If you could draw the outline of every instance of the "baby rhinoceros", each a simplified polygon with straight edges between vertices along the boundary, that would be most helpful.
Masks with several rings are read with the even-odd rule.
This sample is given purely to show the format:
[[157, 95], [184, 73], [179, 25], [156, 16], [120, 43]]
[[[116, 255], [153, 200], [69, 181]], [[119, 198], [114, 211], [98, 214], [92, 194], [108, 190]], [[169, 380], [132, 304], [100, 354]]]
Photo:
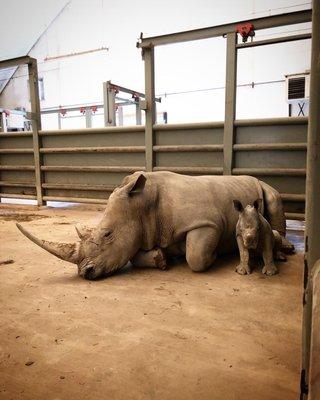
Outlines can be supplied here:
[[239, 200], [233, 200], [234, 207], [239, 213], [239, 218], [236, 227], [236, 237], [240, 255], [240, 262], [235, 271], [242, 275], [249, 274], [251, 273], [249, 262], [250, 262], [250, 255], [262, 256], [264, 264], [262, 271], [262, 273], [270, 276], [275, 274], [278, 272], [274, 260], [286, 261], [285, 255], [280, 251], [282, 242], [281, 235], [275, 230], [273, 230], [268, 222], [259, 211], [261, 200], [260, 198], [254, 202], [253, 206], [248, 205], [244, 208], [242, 204]]

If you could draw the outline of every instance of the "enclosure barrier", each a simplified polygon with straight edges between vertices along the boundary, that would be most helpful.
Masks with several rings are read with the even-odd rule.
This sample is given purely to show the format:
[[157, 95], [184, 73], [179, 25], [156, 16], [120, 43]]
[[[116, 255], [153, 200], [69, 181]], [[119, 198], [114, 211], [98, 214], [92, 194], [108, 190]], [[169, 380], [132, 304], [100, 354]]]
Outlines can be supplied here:
[[[304, 219], [307, 125], [307, 119], [300, 117], [235, 121], [235, 138], [231, 150], [224, 145], [224, 122], [216, 122], [180, 124], [153, 125], [154, 142], [151, 154], [154, 164], [152, 171], [171, 171], [179, 173], [197, 175], [207, 174], [220, 175], [224, 173], [223, 152], [229, 151], [234, 161], [231, 173], [235, 175], [251, 175], [263, 180], [275, 187], [281, 193], [288, 219]], [[106, 204], [108, 196], [127, 174], [148, 169], [146, 156], [144, 126], [130, 126], [65, 130], [39, 131], [39, 168], [37, 175], [41, 177], [41, 200]], [[0, 133], [1, 181], [1, 197], [6, 198], [37, 199], [36, 169], [32, 132]]]

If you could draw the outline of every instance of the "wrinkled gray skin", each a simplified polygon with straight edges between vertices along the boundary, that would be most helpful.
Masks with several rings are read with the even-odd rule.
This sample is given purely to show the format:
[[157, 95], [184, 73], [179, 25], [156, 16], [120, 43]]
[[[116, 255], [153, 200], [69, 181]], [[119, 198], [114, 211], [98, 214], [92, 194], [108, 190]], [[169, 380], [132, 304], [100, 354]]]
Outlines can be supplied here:
[[262, 256], [264, 263], [262, 273], [270, 276], [277, 273], [277, 268], [274, 263], [274, 260], [286, 261], [286, 257], [281, 253], [282, 239], [279, 233], [271, 228], [270, 224], [262, 215], [259, 211], [261, 204], [261, 199], [257, 199], [252, 205], [248, 205], [244, 208], [242, 204], [239, 200], [233, 200], [234, 207], [239, 213], [239, 217], [236, 228], [236, 236], [240, 257], [240, 263], [235, 270], [240, 274], [243, 275], [251, 273], [250, 262], [250, 255], [255, 255]]
[[[82, 278], [93, 279], [111, 274], [125, 265], [130, 259], [135, 266], [146, 266], [165, 269], [167, 256], [185, 255], [189, 266], [194, 271], [204, 271], [213, 263], [219, 253], [233, 252], [236, 248], [235, 231], [238, 215], [232, 206], [232, 201], [236, 198], [246, 204], [251, 203], [258, 198], [263, 199], [261, 207], [273, 228], [285, 237], [285, 220], [280, 196], [273, 188], [255, 178], [247, 176], [186, 176], [168, 172], [157, 172], [149, 173], [137, 172], [124, 179], [122, 183], [111, 195], [101, 221], [96, 227], [89, 229], [77, 229], [81, 241], [73, 244], [55, 243], [39, 239], [18, 225], [23, 234], [40, 246], [60, 258], [78, 265], [78, 273]], [[283, 245], [289, 249], [294, 247], [283, 238]]]

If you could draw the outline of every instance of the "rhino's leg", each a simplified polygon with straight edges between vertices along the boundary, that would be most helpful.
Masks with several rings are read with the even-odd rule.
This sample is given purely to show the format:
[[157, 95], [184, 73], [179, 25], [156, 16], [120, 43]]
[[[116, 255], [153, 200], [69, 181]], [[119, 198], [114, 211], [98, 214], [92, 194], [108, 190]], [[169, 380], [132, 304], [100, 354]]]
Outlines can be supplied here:
[[282, 237], [282, 242], [281, 249], [285, 252], [289, 253], [294, 252], [294, 245], [288, 241], [285, 237], [286, 233], [286, 223], [284, 211], [282, 201], [279, 193], [273, 188], [264, 182], [260, 181], [261, 186], [263, 190], [265, 206], [265, 211], [264, 213], [272, 228], [274, 230], [278, 231]]
[[272, 241], [271, 237], [266, 237], [265, 239], [264, 237], [263, 250], [263, 256], [264, 266], [262, 270], [262, 273], [267, 275], [269, 276], [277, 274], [278, 270], [274, 263], [273, 252], [273, 248]]
[[133, 258], [130, 262], [136, 267], [143, 267], [160, 268], [158, 269], [164, 270], [167, 268], [166, 259], [164, 252], [161, 248], [154, 248], [153, 250], [147, 251], [140, 250]]
[[272, 233], [273, 231], [274, 240], [275, 240], [273, 252], [274, 259], [278, 261], [286, 261], [287, 259], [287, 258], [284, 253], [283, 254], [281, 250], [282, 248], [282, 237], [279, 233], [278, 231], [273, 230]]
[[216, 258], [216, 248], [220, 239], [220, 232], [214, 228], [208, 227], [202, 227], [188, 232], [186, 239], [186, 259], [191, 269], [196, 272], [201, 272], [206, 270], [212, 265]]
[[236, 268], [236, 272], [241, 275], [245, 275], [248, 274], [248, 276], [251, 272], [251, 269], [249, 263], [250, 259], [250, 255], [248, 250], [244, 245], [242, 237], [239, 235], [236, 236], [240, 257], [240, 263]]

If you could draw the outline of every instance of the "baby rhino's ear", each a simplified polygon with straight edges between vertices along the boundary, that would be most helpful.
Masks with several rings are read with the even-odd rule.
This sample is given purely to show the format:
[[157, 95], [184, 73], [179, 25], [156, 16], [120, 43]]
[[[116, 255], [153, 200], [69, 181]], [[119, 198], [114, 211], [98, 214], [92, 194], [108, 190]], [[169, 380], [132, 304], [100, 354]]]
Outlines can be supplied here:
[[243, 210], [243, 207], [241, 202], [238, 200], [233, 200], [233, 203], [235, 210], [239, 212], [240, 214]]
[[259, 210], [261, 206], [262, 202], [262, 199], [260, 198], [256, 200], [255, 200], [253, 205], [256, 210]]

